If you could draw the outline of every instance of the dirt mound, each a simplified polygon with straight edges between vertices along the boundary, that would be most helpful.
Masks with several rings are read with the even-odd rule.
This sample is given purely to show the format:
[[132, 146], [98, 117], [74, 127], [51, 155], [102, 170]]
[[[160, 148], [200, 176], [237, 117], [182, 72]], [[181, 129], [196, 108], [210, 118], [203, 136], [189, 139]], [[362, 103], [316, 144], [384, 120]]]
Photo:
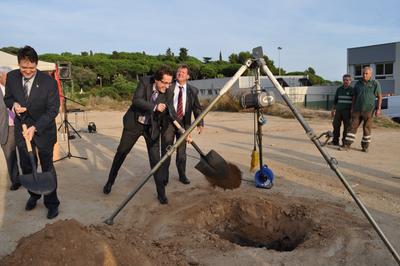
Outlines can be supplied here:
[[175, 261], [166, 259], [164, 262], [160, 258], [166, 258], [161, 249], [156, 246], [141, 239], [139, 232], [131, 230], [123, 233], [119, 232], [117, 228], [112, 228], [104, 226], [96, 226], [86, 227], [82, 225], [75, 220], [64, 220], [48, 225], [40, 231], [30, 236], [24, 238], [20, 240], [16, 249], [12, 254], [4, 258], [0, 263], [2, 265], [79, 265], [152, 265], [168, 264], [173, 265], [179, 264]]
[[[264, 190], [245, 189], [225, 190], [208, 188], [204, 189], [193, 188], [185, 194], [176, 192], [171, 194], [171, 203], [165, 207], [157, 204], [129, 209], [118, 217], [118, 224], [108, 226], [103, 224], [86, 227], [74, 220], [59, 221], [26, 238], [21, 239], [15, 251], [1, 261], [0, 265], [189, 265], [301, 265], [362, 265], [379, 262], [382, 258], [370, 252], [380, 245], [373, 241], [368, 233], [369, 225], [343, 210], [343, 206], [304, 198], [288, 197], [277, 194], [266, 194]], [[359, 252], [348, 252], [352, 250], [359, 250]]]

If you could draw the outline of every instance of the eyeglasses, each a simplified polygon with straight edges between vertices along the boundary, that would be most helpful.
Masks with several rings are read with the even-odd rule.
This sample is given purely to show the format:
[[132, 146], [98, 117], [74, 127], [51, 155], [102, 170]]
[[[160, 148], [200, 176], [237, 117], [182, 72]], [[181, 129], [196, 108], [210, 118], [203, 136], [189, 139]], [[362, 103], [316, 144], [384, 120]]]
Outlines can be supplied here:
[[159, 82], [160, 82], [165, 85], [171, 85], [172, 83], [173, 82], [168, 82], [160, 80]]

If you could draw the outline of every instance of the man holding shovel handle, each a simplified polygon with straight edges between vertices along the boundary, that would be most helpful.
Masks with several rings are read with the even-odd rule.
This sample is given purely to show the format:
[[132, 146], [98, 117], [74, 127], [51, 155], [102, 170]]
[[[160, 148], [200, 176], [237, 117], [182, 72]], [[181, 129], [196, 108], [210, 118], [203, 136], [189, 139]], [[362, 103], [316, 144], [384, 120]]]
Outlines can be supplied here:
[[[15, 135], [16, 141], [20, 155], [20, 163], [24, 175], [21, 175], [21, 184], [27, 188], [30, 195], [25, 207], [27, 211], [34, 209], [42, 194], [44, 195], [44, 204], [48, 210], [47, 219], [54, 219], [58, 214], [58, 207], [60, 203], [57, 194], [56, 183], [57, 185], [56, 174], [53, 164], [53, 147], [57, 140], [55, 119], [59, 111], [60, 102], [56, 82], [53, 78], [37, 69], [38, 56], [35, 50], [29, 46], [25, 46], [18, 51], [18, 61], [19, 69], [9, 72], [7, 76], [5, 102], [8, 108], [12, 108], [17, 115], [15, 121]], [[40, 160], [42, 173], [36, 173], [36, 165], [38, 161], [37, 154]], [[28, 151], [27, 143], [32, 145]], [[23, 125], [26, 125], [26, 130], [23, 130]]]

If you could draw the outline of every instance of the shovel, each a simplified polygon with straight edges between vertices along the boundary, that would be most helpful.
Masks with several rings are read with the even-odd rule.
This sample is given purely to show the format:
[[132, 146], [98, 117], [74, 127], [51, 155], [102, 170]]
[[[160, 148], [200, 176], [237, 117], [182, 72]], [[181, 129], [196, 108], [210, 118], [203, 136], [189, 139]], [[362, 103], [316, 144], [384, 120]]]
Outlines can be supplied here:
[[[37, 173], [37, 169], [32, 149], [31, 143], [26, 137], [25, 139], [27, 148], [32, 167], [32, 173], [30, 174], [20, 175], [20, 181], [23, 186], [30, 191], [37, 194], [41, 194], [46, 195], [52, 193], [56, 188], [56, 178], [52, 172], [47, 172]], [[27, 129], [26, 123], [22, 125], [24, 136]]]
[[[190, 143], [194, 148], [200, 155], [200, 162], [195, 165], [195, 168], [202, 173], [213, 186], [218, 186], [226, 189], [228, 188], [231, 189], [240, 187], [242, 174], [239, 168], [231, 163], [227, 163], [222, 156], [217, 153], [216, 151], [212, 150], [205, 154], [197, 145], [192, 139]], [[185, 131], [179, 123], [175, 120], [173, 122], [176, 127], [182, 135]]]

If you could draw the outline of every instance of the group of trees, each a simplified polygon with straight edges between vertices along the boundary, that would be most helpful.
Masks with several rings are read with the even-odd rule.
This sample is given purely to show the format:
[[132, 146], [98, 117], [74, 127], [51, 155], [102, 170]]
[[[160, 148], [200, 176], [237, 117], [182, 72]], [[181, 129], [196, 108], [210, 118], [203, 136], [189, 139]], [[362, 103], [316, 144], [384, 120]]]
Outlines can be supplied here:
[[[231, 54], [228, 61], [224, 61], [220, 51], [218, 60], [213, 61], [211, 57], [203, 57], [202, 61], [190, 55], [188, 48], [180, 48], [177, 57], [169, 47], [164, 54], [156, 55], [148, 55], [144, 52], [122, 52], [114, 51], [110, 54], [102, 53], [96, 53], [84, 51], [80, 55], [67, 52], [59, 54], [43, 54], [39, 56], [41, 60], [52, 62], [71, 62], [72, 66], [72, 78], [75, 84], [79, 86], [83, 91], [96, 90], [97, 95], [110, 94], [114, 99], [118, 94], [120, 98], [127, 94], [131, 94], [139, 77], [140, 76], [153, 74], [156, 69], [163, 65], [168, 65], [175, 70], [179, 64], [185, 63], [191, 68], [191, 79], [198, 79], [228, 77], [232, 77], [240, 67], [247, 59], [251, 57], [251, 53], [246, 51]], [[311, 84], [323, 84], [327, 82], [324, 79], [316, 75], [314, 70], [310, 67], [305, 72], [294, 72], [286, 74], [293, 74], [309, 75]], [[263, 56], [266, 62], [273, 74], [278, 74], [279, 70], [267, 56]], [[0, 50], [10, 53], [16, 54], [19, 48], [13, 47], [3, 47]], [[281, 74], [285, 74], [285, 70], [281, 69]], [[103, 89], [95, 85], [102, 85]]]

